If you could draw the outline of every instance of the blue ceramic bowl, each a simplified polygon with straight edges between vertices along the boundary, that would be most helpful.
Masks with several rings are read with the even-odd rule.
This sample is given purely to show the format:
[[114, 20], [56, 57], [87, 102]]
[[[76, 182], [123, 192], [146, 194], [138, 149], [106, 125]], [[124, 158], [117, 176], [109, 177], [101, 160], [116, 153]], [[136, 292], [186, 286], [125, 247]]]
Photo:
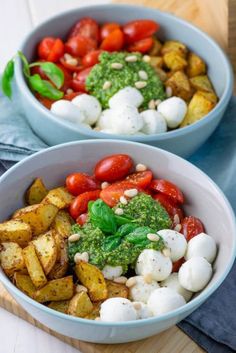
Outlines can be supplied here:
[[153, 318], [127, 322], [107, 323], [78, 318], [60, 313], [34, 301], [16, 288], [0, 269], [0, 280], [15, 299], [26, 311], [36, 319], [53, 330], [67, 336], [91, 342], [102, 343], [122, 343], [142, 339], [158, 333], [174, 325], [183, 319], [200, 306], [219, 286], [225, 278], [233, 264], [236, 252], [236, 233], [235, 216], [225, 196], [211, 179], [192, 164], [173, 154], [157, 148], [141, 144], [124, 141], [110, 140], [90, 140], [70, 143], [53, 147], [41, 152], [37, 153], [21, 162], [12, 168], [0, 178], [0, 185], [1, 203], [5, 206], [0, 208], [0, 221], [6, 219], [18, 208], [22, 207], [24, 203], [23, 193], [35, 177], [41, 176], [48, 188], [63, 184], [66, 176], [78, 169], [87, 173], [91, 173], [96, 162], [107, 154], [126, 153], [133, 157], [135, 163], [144, 163], [153, 170], [154, 174], [160, 178], [169, 179], [178, 185], [184, 193], [186, 201], [185, 214], [194, 215], [202, 220], [208, 233], [215, 238], [218, 248], [218, 254], [213, 266], [213, 276], [206, 288], [185, 305], [169, 313]]
[[54, 36], [65, 37], [65, 35], [74, 23], [84, 16], [91, 16], [100, 23], [109, 22], [116, 22], [123, 23], [135, 19], [142, 19], [144, 18], [156, 20], [160, 25], [161, 29], [157, 35], [162, 39], [175, 39], [183, 42], [192, 50], [201, 56], [207, 64], [208, 68], [208, 73], [213, 84], [220, 99], [215, 108], [203, 119], [192, 125], [166, 133], [144, 136], [137, 136], [114, 135], [106, 134], [73, 125], [56, 117], [42, 105], [37, 100], [30, 91], [23, 76], [21, 64], [18, 62], [16, 66], [15, 75], [20, 97], [25, 114], [33, 130], [49, 145], [53, 145], [70, 141], [99, 138], [97, 139], [106, 138], [123, 139], [131, 141], [136, 141], [156, 146], [175, 153], [182, 156], [188, 156], [201, 146], [212, 133], [220, 122], [222, 118], [232, 93], [233, 85], [233, 79], [232, 70], [228, 60], [224, 53], [216, 43], [208, 36], [197, 28], [185, 21], [170, 14], [149, 8], [137, 6], [121, 5], [105, 5], [101, 6], [95, 6], [85, 7], [66, 12], [51, 18], [43, 23], [32, 31], [25, 39], [20, 48], [30, 61], [33, 59], [37, 43], [45, 36]]

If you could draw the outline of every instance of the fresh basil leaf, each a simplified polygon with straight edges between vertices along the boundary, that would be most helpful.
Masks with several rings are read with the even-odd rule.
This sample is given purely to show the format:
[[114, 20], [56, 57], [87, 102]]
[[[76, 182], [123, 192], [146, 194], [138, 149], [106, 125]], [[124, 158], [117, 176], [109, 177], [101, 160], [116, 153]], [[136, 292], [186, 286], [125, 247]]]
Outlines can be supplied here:
[[13, 59], [9, 61], [6, 66], [3, 73], [1, 85], [3, 93], [9, 98], [11, 98], [12, 94], [11, 82], [14, 75], [14, 61]]
[[116, 222], [118, 225], [122, 225], [133, 222], [134, 221], [135, 221], [132, 217], [126, 216], [121, 216], [115, 215]]
[[23, 64], [23, 72], [26, 77], [29, 78], [30, 74], [30, 70], [28, 61], [24, 54], [20, 51], [17, 52], [17, 53], [21, 60]]
[[152, 229], [146, 226], [142, 226], [137, 228], [136, 229], [127, 235], [125, 236], [125, 240], [133, 244], [146, 243], [146, 241], [148, 245], [149, 241], [147, 238], [147, 234], [150, 233], [156, 233]]
[[29, 77], [28, 78], [29, 83], [32, 89], [37, 92], [41, 94], [44, 97], [46, 97], [53, 100], [57, 100], [62, 98], [64, 94], [53, 86], [50, 82], [47, 81], [42, 79], [39, 74], [36, 74]]
[[58, 66], [51, 62], [36, 62], [31, 64], [30, 63], [29, 67], [40, 66], [40, 67], [45, 74], [51, 81], [56, 87], [56, 88], [60, 89], [64, 83], [64, 74], [63, 72]]
[[127, 235], [132, 232], [137, 228], [140, 227], [137, 224], [133, 223], [129, 223], [121, 225], [117, 231], [117, 233], [115, 233], [121, 237], [125, 236], [126, 235]]
[[104, 241], [102, 247], [104, 251], [108, 252], [113, 250], [119, 246], [121, 242], [121, 237], [117, 235], [110, 235], [112, 236], [107, 236]]
[[113, 210], [108, 206], [100, 199], [99, 199], [90, 204], [89, 202], [89, 208], [88, 206], [89, 214], [89, 218], [93, 226], [97, 227], [105, 233], [115, 234], [117, 227], [115, 216]]

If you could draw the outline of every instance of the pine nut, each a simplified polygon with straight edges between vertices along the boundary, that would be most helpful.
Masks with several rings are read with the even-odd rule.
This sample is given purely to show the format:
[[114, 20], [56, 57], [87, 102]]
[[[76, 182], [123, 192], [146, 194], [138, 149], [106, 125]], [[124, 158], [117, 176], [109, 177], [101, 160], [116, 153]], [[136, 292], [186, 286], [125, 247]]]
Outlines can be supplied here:
[[138, 60], [137, 56], [133, 55], [130, 55], [126, 57], [125, 60], [127, 62], [136, 62]]
[[117, 208], [115, 211], [116, 216], [117, 215], [121, 215], [119, 216], [123, 215], [124, 212], [122, 208]]
[[73, 78], [76, 78], [77, 77], [77, 73], [75, 71], [73, 74]]
[[135, 81], [135, 86], [137, 89], [141, 89], [147, 86], [147, 82], [143, 81], [137, 81], [136, 83]]
[[160, 106], [159, 105], [162, 101], [159, 99], [158, 98], [155, 102], [156, 107]]
[[70, 94], [74, 92], [73, 89], [69, 88], [66, 90], [66, 94]]
[[135, 168], [137, 172], [147, 171], [145, 170], [147, 170], [147, 166], [141, 163], [139, 163], [135, 166], [137, 167]]
[[117, 283], [124, 284], [127, 282], [127, 277], [123, 276], [120, 276], [115, 278], [114, 277], [113, 282]]
[[88, 290], [85, 286], [78, 284], [76, 287], [76, 291], [77, 293], [82, 292], [88, 292]]
[[140, 303], [138, 302], [133, 302], [133, 306], [135, 310], [140, 310], [142, 307]]
[[148, 108], [151, 109], [155, 109], [156, 107], [156, 105], [154, 100], [150, 100], [148, 104]]
[[73, 58], [69, 53], [65, 53], [64, 56], [65, 61], [69, 60]]
[[80, 234], [74, 233], [76, 234], [73, 234], [68, 237], [68, 241], [71, 242], [75, 242], [79, 240], [81, 236], [81, 234]]
[[143, 61], [147, 63], [150, 62], [151, 59], [149, 55], [144, 55], [143, 57]]
[[109, 81], [105, 81], [103, 85], [103, 90], [106, 90], [110, 88], [111, 86], [111, 82]]
[[182, 227], [181, 224], [177, 224], [174, 229], [176, 232], [180, 232]]
[[127, 205], [128, 201], [127, 200], [124, 196], [121, 196], [120, 199], [120, 203], [124, 205]]
[[75, 58], [70, 58], [72, 59], [67, 59], [66, 62], [67, 63], [70, 65], [75, 66], [79, 65], [78, 64], [78, 60]]
[[74, 261], [75, 263], [79, 263], [80, 261], [87, 262], [88, 262], [89, 258], [89, 256], [87, 252], [82, 252], [84, 253], [76, 253], [74, 257]]
[[168, 98], [172, 96], [172, 88], [169, 86], [167, 86], [166, 89], [166, 95]]
[[147, 80], [148, 78], [148, 76], [146, 72], [147, 71], [141, 70], [138, 72], [139, 77], [143, 80]]
[[136, 278], [132, 277], [130, 278], [126, 281], [126, 285], [129, 289], [130, 288], [136, 284]]
[[147, 237], [150, 241], [155, 242], [159, 241], [160, 238], [157, 234], [153, 233], [149, 233], [148, 232]]
[[145, 283], [150, 284], [152, 283], [152, 275], [153, 274], [149, 273], [144, 275], [144, 279]]
[[105, 181], [106, 182], [102, 182], [101, 187], [103, 189], [107, 188], [110, 184], [111, 183], [109, 183]]
[[180, 223], [180, 219], [178, 214], [175, 214], [173, 218], [173, 220], [175, 224], [179, 224]]
[[124, 195], [130, 198], [134, 197], [138, 194], [138, 190], [134, 188], [135, 189], [129, 189], [124, 191]]
[[164, 248], [162, 251], [163, 255], [166, 257], [170, 257], [171, 253], [169, 248]]
[[112, 63], [111, 66], [111, 68], [115, 69], [119, 69], [118, 70], [123, 68], [123, 64], [119, 63]]

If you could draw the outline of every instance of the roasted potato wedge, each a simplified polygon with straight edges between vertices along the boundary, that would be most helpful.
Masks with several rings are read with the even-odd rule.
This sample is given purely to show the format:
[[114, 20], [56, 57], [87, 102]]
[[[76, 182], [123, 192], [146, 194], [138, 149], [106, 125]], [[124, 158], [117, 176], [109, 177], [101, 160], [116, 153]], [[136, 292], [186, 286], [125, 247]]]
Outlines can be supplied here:
[[170, 51], [163, 56], [164, 63], [168, 69], [169, 69], [172, 71], [184, 70], [187, 66], [188, 64], [185, 58], [181, 56], [178, 52], [172, 51]]
[[32, 234], [31, 227], [26, 223], [20, 220], [9, 220], [0, 224], [0, 243], [8, 241], [17, 243], [21, 246], [26, 246], [31, 239], [32, 238]]
[[148, 53], [150, 56], [154, 56], [159, 55], [162, 47], [162, 44], [157, 38], [153, 36], [153, 43], [152, 47], [149, 51]]
[[112, 282], [114, 281], [106, 280], [107, 287], [108, 293], [108, 298], [121, 297], [128, 298], [129, 291], [127, 287], [123, 284]]
[[215, 93], [201, 91], [197, 91], [198, 94], [201, 95], [215, 104], [217, 103], [218, 99]]
[[182, 43], [178, 41], [170, 40], [171, 41], [166, 41], [163, 45], [161, 49], [161, 55], [165, 56], [164, 55], [170, 52], [175, 52], [182, 56], [184, 58], [185, 58], [188, 51], [187, 47]]
[[158, 67], [155, 67], [155, 70], [157, 74], [162, 82], [165, 82], [168, 77], [166, 72], [162, 69]]
[[47, 231], [54, 219], [59, 209], [55, 206], [50, 204], [36, 204], [38, 205], [33, 205], [25, 207], [16, 211], [13, 216], [13, 219], [20, 220], [30, 225], [32, 232], [34, 236], [41, 234]]
[[31, 242], [27, 247], [23, 249], [23, 255], [25, 263], [26, 266], [30, 277], [35, 287], [38, 288], [42, 287], [47, 283], [47, 279], [43, 270], [43, 268], [37, 256], [36, 251], [34, 246]]
[[72, 298], [74, 291], [73, 277], [72, 276], [68, 276], [66, 277], [50, 281], [43, 287], [42, 288], [37, 290], [34, 294], [34, 299], [39, 302], [41, 303], [51, 301], [57, 301], [68, 300]]
[[64, 238], [68, 238], [69, 234], [70, 236], [71, 226], [73, 222], [73, 221], [68, 212], [63, 210], [59, 210], [53, 222], [51, 227], [59, 234]]
[[42, 201], [42, 203], [50, 204], [55, 206], [59, 209], [63, 209], [69, 207], [69, 206], [71, 202], [74, 198], [64, 187], [59, 187], [49, 191], [47, 195]]
[[207, 92], [214, 93], [214, 90], [210, 81], [207, 75], [202, 75], [200, 76], [196, 76], [190, 79], [190, 82], [192, 86], [195, 90], [198, 90]]
[[68, 269], [69, 263], [67, 251], [67, 244], [64, 238], [62, 238], [57, 232], [55, 235], [55, 238], [57, 246], [57, 259], [55, 264], [50, 272], [49, 271], [48, 278], [51, 279], [56, 279], [64, 277]]
[[33, 298], [36, 288], [33, 283], [29, 275], [27, 275], [17, 272], [15, 272], [14, 275], [14, 281], [16, 285], [16, 287], [32, 298]]
[[150, 60], [149, 64], [155, 69], [158, 68], [162, 68], [164, 62], [163, 57], [159, 56], [152, 56], [151, 55]]
[[[57, 247], [54, 232], [55, 231], [51, 230], [33, 240], [32, 242], [36, 250], [37, 255], [42, 266], [45, 274], [47, 275], [51, 270], [55, 264], [55, 263], [57, 259], [57, 252], [58, 254]], [[59, 255], [60, 257], [60, 253], [59, 251]]]
[[43, 183], [42, 179], [40, 178], [36, 178], [32, 184], [28, 189], [26, 192], [25, 199], [27, 204], [30, 205], [39, 204], [44, 198], [47, 195], [48, 191]]
[[87, 293], [85, 292], [80, 292], [76, 294], [70, 301], [68, 309], [68, 314], [78, 317], [82, 317], [82, 318], [91, 313], [93, 309], [93, 305]]
[[100, 301], [101, 302], [97, 302], [93, 303], [93, 309], [89, 314], [84, 317], [84, 318], [92, 320], [94, 320], [100, 316], [100, 310], [102, 302]]
[[103, 275], [101, 271], [95, 266], [91, 264], [84, 262], [80, 261], [82, 262], [77, 263], [75, 267], [75, 271], [77, 276], [80, 281], [88, 290], [89, 295], [91, 300], [95, 302], [98, 301], [106, 299], [108, 294], [107, 286]]
[[204, 75], [206, 72], [206, 65], [204, 61], [197, 55], [196, 54], [191, 52], [188, 56], [188, 64], [186, 72], [189, 78], [194, 77], [200, 75]]
[[193, 94], [193, 90], [191, 86], [188, 78], [184, 72], [182, 71], [177, 71], [166, 81], [165, 82], [165, 86], [167, 87], [171, 87], [173, 96], [177, 96], [185, 100], [185, 101], [189, 101], [191, 98]]
[[22, 249], [17, 243], [11, 242], [5, 242], [0, 245], [0, 260], [1, 266], [4, 271], [8, 276], [12, 276], [15, 271], [19, 271], [25, 268], [25, 263], [22, 251]]
[[63, 300], [61, 301], [53, 302], [53, 301], [48, 304], [48, 307], [52, 309], [66, 314], [68, 313], [68, 309], [70, 301], [68, 300]]

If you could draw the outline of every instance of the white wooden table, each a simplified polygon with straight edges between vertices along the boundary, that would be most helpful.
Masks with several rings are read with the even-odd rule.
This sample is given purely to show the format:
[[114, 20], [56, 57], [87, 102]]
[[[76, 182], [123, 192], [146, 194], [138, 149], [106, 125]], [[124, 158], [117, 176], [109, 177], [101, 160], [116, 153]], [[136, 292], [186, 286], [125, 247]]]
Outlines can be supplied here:
[[[16, 52], [20, 44], [27, 32], [44, 20], [51, 16], [60, 12], [81, 6], [111, 2], [108, 0], [0, 0], [0, 72], [2, 71], [5, 64]], [[22, 320], [0, 308], [0, 353], [74, 353], [79, 351], [64, 343]]]

